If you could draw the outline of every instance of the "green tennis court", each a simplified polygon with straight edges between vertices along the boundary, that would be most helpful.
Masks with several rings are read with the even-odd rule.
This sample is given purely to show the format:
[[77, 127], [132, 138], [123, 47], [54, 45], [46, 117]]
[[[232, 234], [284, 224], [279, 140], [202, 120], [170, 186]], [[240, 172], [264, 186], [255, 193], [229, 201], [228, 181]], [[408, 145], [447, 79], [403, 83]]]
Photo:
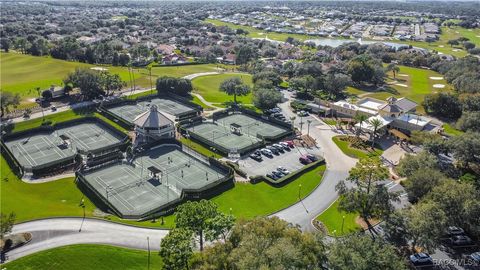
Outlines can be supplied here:
[[229, 152], [235, 150], [242, 153], [248, 149], [263, 142], [263, 138], [280, 137], [289, 134], [290, 130], [284, 127], [270, 123], [262, 119], [255, 118], [244, 114], [232, 114], [218, 119], [214, 122], [205, 122], [186, 128], [192, 136], [205, 142], [211, 146], [225, 150]]
[[77, 151], [90, 152], [105, 148], [112, 147], [117, 144], [121, 143], [123, 139], [121, 135], [113, 132], [102, 124], [95, 122], [86, 122], [60, 128], [51, 132], [45, 132], [33, 133], [4, 142], [21, 165], [25, 168], [41, 168], [73, 158], [77, 153]]
[[[161, 146], [151, 149], [143, 155], [136, 158], [132, 164], [126, 163], [116, 164], [90, 172], [86, 172], [82, 174], [85, 181], [106, 201], [111, 205], [124, 217], [133, 217], [138, 218], [148, 213], [155, 212], [162, 208], [167, 204], [181, 199], [182, 191], [193, 191], [202, 189], [210, 185], [214, 186], [221, 183], [226, 174], [216, 167], [205, 163], [181, 151], [179, 147], [170, 145]], [[151, 167], [159, 170], [156, 178], [152, 174]]]
[[178, 101], [171, 99], [159, 98], [155, 98], [150, 101], [142, 101], [135, 104], [126, 104], [110, 108], [108, 110], [119, 117], [131, 123], [132, 123], [137, 116], [144, 112], [148, 110], [150, 105], [153, 104], [157, 105], [159, 111], [172, 116], [177, 117], [180, 115], [187, 113], [192, 113], [197, 110]]

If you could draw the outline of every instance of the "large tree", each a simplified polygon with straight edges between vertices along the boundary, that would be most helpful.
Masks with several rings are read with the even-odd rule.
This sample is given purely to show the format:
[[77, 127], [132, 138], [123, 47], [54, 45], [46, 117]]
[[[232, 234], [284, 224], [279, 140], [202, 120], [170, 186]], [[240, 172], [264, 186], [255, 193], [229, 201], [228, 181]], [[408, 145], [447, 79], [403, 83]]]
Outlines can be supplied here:
[[273, 108], [279, 103], [282, 101], [282, 94], [278, 91], [274, 89], [270, 88], [261, 88], [259, 89], [255, 89], [253, 92], [253, 102], [256, 107], [265, 110]]
[[468, 168], [477, 169], [480, 162], [480, 155], [479, 157], [480, 149], [480, 133], [476, 132], [470, 132], [470, 131], [453, 138], [449, 141], [449, 145], [455, 158], [461, 166]]
[[64, 85], [70, 85], [74, 88], [78, 87], [80, 90], [83, 96], [89, 99], [92, 99], [105, 94], [104, 89], [104, 81], [101, 76], [99, 72], [86, 68], [78, 68], [73, 72], [69, 73], [64, 80]]
[[5, 113], [5, 112], [9, 112], [9, 110], [10, 106], [15, 107], [20, 104], [20, 96], [18, 93], [14, 94], [10, 92], [6, 92], [2, 90], [0, 96], [0, 105], [1, 113], [0, 117], [3, 117]]
[[2, 239], [3, 241], [4, 236], [10, 233], [12, 229], [15, 222], [16, 217], [15, 213], [12, 212], [7, 215], [2, 212], [0, 212], [0, 239]]
[[414, 172], [410, 175], [405, 183], [405, 189], [408, 194], [408, 197], [411, 202], [417, 202], [432, 190], [436, 186], [447, 179], [440, 171], [432, 168], [424, 167]]
[[335, 99], [343, 95], [343, 91], [345, 90], [347, 86], [351, 84], [351, 80], [350, 77], [344, 74], [338, 73], [334, 74], [330, 73], [325, 76], [323, 84], [324, 84], [324, 89], [331, 99]]
[[173, 93], [178, 95], [187, 96], [191, 92], [193, 88], [190, 80], [185, 79], [166, 76], [161, 76], [163, 77], [158, 78], [156, 82], [156, 89], [160, 94], [165, 93]]
[[234, 103], [237, 104], [237, 96], [245, 96], [249, 94], [250, 92], [250, 88], [248, 85], [244, 84], [242, 80], [238, 77], [233, 77], [225, 80], [221, 83], [220, 88], [221, 91], [224, 92], [229, 95], [233, 95], [234, 97]]
[[379, 238], [374, 240], [368, 236], [351, 235], [341, 239], [338, 239], [330, 245], [328, 256], [328, 269], [339, 270], [351, 270], [349, 269], [362, 270], [378, 269], [387, 270], [395, 270], [408, 269], [404, 260], [397, 252], [394, 246], [393, 246]]
[[322, 269], [326, 262], [325, 253], [325, 248], [320, 234], [303, 233], [299, 228], [276, 217], [271, 218], [258, 218], [251, 220], [242, 220], [236, 224], [226, 241], [217, 242], [205, 249], [198, 257], [194, 259], [193, 269], [242, 269]]
[[438, 158], [434, 155], [426, 151], [423, 151], [416, 155], [406, 154], [400, 161], [396, 169], [397, 172], [402, 176], [409, 177], [418, 171], [418, 170], [432, 168], [430, 169], [435, 169], [439, 167], [438, 162]]
[[180, 270], [189, 269], [189, 261], [193, 254], [194, 248], [193, 236], [193, 232], [187, 229], [179, 228], [170, 231], [168, 235], [161, 241], [159, 254], [163, 261], [163, 269], [168, 270]]
[[117, 74], [112, 74], [108, 72], [104, 71], [103, 70], [100, 74], [100, 75], [102, 82], [101, 82], [106, 92], [106, 95], [109, 95], [116, 91], [120, 91], [122, 88], [126, 86], [125, 82], [121, 80], [120, 76]]
[[233, 218], [229, 216], [226, 216], [218, 210], [216, 204], [207, 200], [203, 200], [196, 202], [187, 202], [177, 207], [176, 212], [176, 224], [177, 228], [184, 228], [193, 231], [197, 236], [199, 240], [200, 250], [203, 250], [205, 235], [209, 236], [210, 240], [215, 240], [211, 237], [223, 235], [224, 232], [229, 230], [233, 224], [228, 221]]
[[340, 194], [339, 203], [339, 208], [350, 213], [358, 213], [368, 226], [369, 231], [376, 232], [370, 222], [371, 218], [385, 218], [394, 211], [391, 201], [397, 198], [395, 194], [390, 194], [385, 186], [379, 184], [376, 182], [388, 179], [388, 171], [381, 161], [378, 157], [368, 157], [370, 158], [360, 159], [356, 166], [351, 169], [347, 181], [354, 183], [353, 187], [347, 187], [346, 183], [342, 181], [335, 187]]

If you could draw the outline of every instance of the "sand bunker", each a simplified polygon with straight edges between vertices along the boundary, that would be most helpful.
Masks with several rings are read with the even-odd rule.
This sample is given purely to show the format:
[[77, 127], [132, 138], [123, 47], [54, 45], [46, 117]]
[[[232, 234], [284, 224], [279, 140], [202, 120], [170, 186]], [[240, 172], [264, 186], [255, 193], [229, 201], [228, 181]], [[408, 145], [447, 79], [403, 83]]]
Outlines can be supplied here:
[[396, 83], [395, 85], [403, 87], [408, 87], [408, 85], [404, 84]]
[[92, 67], [89, 69], [100, 71], [107, 71], [108, 69], [107, 68], [99, 67]]
[[397, 76], [406, 77], [410, 76], [409, 75], [405, 74], [397, 74]]
[[454, 49], [451, 51], [458, 52], [462, 50], [459, 49]]
[[428, 77], [432, 80], [442, 80], [445, 78], [441, 77]]
[[437, 47], [443, 48], [444, 46], [445, 45], [440, 45]]
[[443, 84], [434, 84], [433, 87], [436, 88], [445, 88], [445, 85]]

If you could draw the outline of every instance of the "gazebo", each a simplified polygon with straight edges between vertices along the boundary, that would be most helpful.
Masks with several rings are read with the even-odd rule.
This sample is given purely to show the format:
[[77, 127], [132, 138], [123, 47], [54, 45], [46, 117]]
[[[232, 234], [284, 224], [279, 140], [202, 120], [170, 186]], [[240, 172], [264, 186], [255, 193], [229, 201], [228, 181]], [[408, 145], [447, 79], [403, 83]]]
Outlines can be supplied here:
[[174, 138], [175, 134], [174, 123], [162, 113], [158, 111], [158, 107], [155, 105], [151, 105], [149, 110], [137, 116], [134, 120], [135, 128], [135, 132], [136, 136], [135, 141], [136, 144], [140, 143], [144, 143], [157, 140], [163, 138]]

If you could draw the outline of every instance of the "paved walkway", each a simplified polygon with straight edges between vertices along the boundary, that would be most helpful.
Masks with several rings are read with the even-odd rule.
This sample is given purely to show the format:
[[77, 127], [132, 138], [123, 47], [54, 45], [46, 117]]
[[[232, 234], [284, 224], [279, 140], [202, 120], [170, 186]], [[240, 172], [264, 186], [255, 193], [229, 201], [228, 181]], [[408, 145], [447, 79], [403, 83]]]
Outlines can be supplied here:
[[152, 229], [129, 226], [97, 219], [69, 218], [52, 218], [32, 221], [18, 224], [14, 226], [12, 233], [21, 233], [28, 232], [32, 234], [32, 240], [27, 244], [6, 253], [7, 261], [11, 261], [24, 256], [37, 252], [57, 247], [75, 244], [105, 244], [130, 248], [146, 250], [148, 248], [147, 237], [149, 238], [150, 246], [150, 250], [159, 250], [161, 239], [166, 236], [169, 230]]
[[183, 77], [185, 79], [192, 80], [198, 77], [212, 75], [216, 75], [221, 73], [217, 72], [203, 72], [201, 73], [196, 73], [188, 75]]

